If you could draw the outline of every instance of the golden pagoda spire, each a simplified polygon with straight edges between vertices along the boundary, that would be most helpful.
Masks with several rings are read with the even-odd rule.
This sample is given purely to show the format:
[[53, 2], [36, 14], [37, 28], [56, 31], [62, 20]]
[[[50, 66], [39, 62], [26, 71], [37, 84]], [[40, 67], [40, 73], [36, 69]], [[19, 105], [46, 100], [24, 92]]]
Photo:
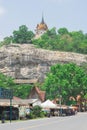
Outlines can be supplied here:
[[42, 15], [42, 19], [40, 24], [37, 24], [36, 28], [35, 32], [36, 31], [35, 39], [36, 38], [38, 38], [48, 30], [48, 28], [45, 22], [44, 21], [43, 12]]
[[45, 24], [43, 14], [42, 12], [42, 19], [41, 24]]

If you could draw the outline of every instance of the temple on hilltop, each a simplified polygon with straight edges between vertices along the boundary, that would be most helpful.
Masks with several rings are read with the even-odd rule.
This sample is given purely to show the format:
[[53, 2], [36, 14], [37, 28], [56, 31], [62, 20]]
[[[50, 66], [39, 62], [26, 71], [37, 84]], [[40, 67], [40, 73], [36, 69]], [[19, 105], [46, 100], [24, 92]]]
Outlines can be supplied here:
[[36, 32], [35, 36], [36, 40], [38, 38], [48, 30], [47, 24], [44, 22], [44, 18], [42, 14], [42, 20], [40, 24], [37, 24], [35, 31]]

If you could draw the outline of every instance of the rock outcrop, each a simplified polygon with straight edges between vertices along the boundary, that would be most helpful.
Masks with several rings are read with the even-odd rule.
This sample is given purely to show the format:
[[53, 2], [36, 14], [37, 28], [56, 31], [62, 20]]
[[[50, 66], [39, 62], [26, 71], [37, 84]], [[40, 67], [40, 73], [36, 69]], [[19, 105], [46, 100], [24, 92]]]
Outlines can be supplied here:
[[49, 71], [50, 67], [51, 66], [57, 63], [67, 63], [71, 62], [75, 63], [79, 65], [82, 63], [87, 63], [87, 55], [80, 54], [74, 53], [64, 52], [56, 51], [52, 51], [41, 49], [35, 48], [35, 46], [30, 44], [21, 44], [23, 45], [17, 44], [12, 44], [10, 45], [6, 45], [0, 48], [0, 72], [4, 73], [6, 75], [13, 77], [17, 83], [34, 83], [38, 81], [41, 82], [43, 81], [45, 77], [47, 72]]

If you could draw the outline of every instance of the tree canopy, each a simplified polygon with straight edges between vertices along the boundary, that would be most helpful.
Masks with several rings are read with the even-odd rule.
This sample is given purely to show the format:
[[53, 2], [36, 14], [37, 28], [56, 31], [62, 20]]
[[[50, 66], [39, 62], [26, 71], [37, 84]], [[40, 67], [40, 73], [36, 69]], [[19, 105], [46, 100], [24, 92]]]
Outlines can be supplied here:
[[69, 64], [62, 64], [64, 65], [57, 64], [51, 67], [50, 72], [48, 73], [46, 78], [42, 87], [47, 93], [47, 98], [51, 98], [53, 99], [59, 97], [59, 95], [62, 95], [63, 101], [63, 102], [67, 103], [69, 99], [70, 95], [71, 96], [75, 97], [82, 92], [83, 92], [85, 96], [85, 92], [87, 89], [87, 73], [85, 73], [85, 70], [75, 64], [71, 63]]
[[4, 75], [1, 73], [0, 74], [0, 87], [8, 89], [12, 89], [13, 91], [13, 95], [21, 98], [27, 98], [27, 96], [28, 96], [30, 91], [32, 87], [32, 85], [26, 84], [21, 84], [19, 85], [15, 84], [14, 79], [8, 76]]
[[27, 29], [29, 28], [25, 25], [21, 25], [21, 27], [20, 25], [18, 30], [14, 30], [11, 36], [8, 36], [4, 38], [2, 42], [0, 42], [1, 47], [3, 45], [5, 45], [13, 43], [21, 43], [19, 44], [27, 43], [31, 43], [31, 41], [34, 36], [34, 35], [33, 31]]
[[53, 50], [55, 51], [56, 50], [62, 51], [73, 52], [85, 54], [87, 54], [87, 34], [83, 34], [83, 32], [81, 31], [74, 31], [70, 32], [66, 29], [68, 28], [61, 28], [57, 30], [59, 31], [56, 31], [56, 28], [53, 28], [49, 30], [41, 36], [41, 38], [33, 40], [33, 44], [37, 45], [38, 47], [46, 49]]
[[64, 28], [60, 28], [57, 30], [54, 26], [52, 29], [48, 29], [46, 33], [43, 34], [40, 38], [36, 39], [34, 39], [34, 35], [33, 31], [28, 30], [28, 27], [25, 25], [21, 25], [18, 30], [14, 30], [12, 36], [8, 37], [5, 37], [3, 41], [1, 43], [0, 41], [0, 45], [14, 43], [21, 43], [19, 44], [28, 43], [26, 44], [30, 43], [35, 45], [40, 48], [56, 51], [61, 51], [74, 52], [78, 53], [87, 54], [87, 34], [84, 34], [81, 30], [79, 31], [75, 31], [69, 32], [67, 28], [63, 27]]
[[0, 87], [7, 88], [12, 88], [14, 84], [14, 82], [12, 78], [5, 75], [1, 73], [0, 74]]
[[18, 43], [29, 43], [32, 38], [34, 37], [34, 33], [32, 31], [28, 31], [28, 27], [25, 25], [23, 25], [19, 27], [19, 30], [15, 31], [13, 31], [13, 42]]

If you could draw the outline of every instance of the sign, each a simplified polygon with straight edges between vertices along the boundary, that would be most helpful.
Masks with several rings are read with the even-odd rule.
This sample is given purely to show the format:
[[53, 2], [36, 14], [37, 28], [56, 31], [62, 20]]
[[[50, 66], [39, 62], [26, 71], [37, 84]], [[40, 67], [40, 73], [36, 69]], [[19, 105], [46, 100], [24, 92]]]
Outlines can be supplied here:
[[0, 88], [0, 99], [12, 99], [13, 97], [13, 91], [10, 89]]

